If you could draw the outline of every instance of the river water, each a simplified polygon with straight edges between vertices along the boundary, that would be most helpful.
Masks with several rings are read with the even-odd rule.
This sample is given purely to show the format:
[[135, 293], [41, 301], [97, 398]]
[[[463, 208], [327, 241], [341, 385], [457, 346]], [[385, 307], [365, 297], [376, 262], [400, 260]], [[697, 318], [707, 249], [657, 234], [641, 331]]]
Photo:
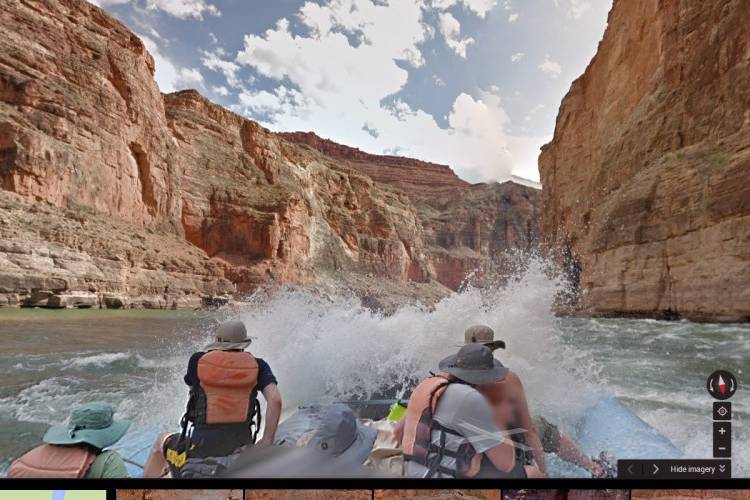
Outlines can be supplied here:
[[278, 378], [286, 409], [305, 402], [364, 396], [427, 374], [441, 359], [458, 348], [464, 327], [475, 322], [491, 325], [508, 344], [506, 351], [498, 351], [497, 357], [521, 374], [534, 412], [540, 412], [566, 429], [573, 425], [583, 412], [583, 400], [602, 391], [618, 397], [643, 419], [673, 441], [688, 457], [705, 458], [711, 457], [711, 399], [705, 390], [706, 377], [717, 368], [730, 370], [738, 377], [741, 387], [732, 400], [734, 413], [734, 476], [750, 476], [750, 398], [745, 388], [750, 367], [750, 326], [624, 319], [559, 319], [549, 311], [560, 284], [548, 277], [539, 266], [533, 266], [506, 286], [491, 291], [469, 288], [442, 301], [435, 308], [405, 307], [386, 317], [362, 308], [356, 299], [336, 299], [291, 289], [252, 299], [241, 311], [217, 313], [170, 311], [52, 310], [0, 310], [0, 404], [0, 471], [10, 460], [37, 443], [49, 423], [62, 423], [73, 406], [84, 401], [103, 400], [115, 403], [119, 414], [141, 425], [175, 429], [184, 408], [187, 391], [181, 379], [189, 354], [209, 342], [212, 328], [223, 318], [240, 315], [256, 338], [251, 352], [268, 360]]

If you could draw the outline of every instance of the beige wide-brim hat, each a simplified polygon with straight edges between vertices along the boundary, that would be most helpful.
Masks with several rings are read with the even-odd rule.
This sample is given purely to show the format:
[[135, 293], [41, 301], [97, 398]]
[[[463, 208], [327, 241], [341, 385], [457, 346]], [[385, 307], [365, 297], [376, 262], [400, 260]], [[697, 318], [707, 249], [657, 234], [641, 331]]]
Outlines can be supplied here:
[[248, 336], [246, 328], [243, 322], [238, 320], [224, 322], [218, 328], [215, 335], [216, 341], [205, 347], [205, 351], [218, 350], [243, 350], [251, 344], [253, 338]]
[[493, 351], [499, 349], [505, 349], [506, 345], [504, 341], [500, 340], [494, 340], [494, 330], [488, 326], [484, 325], [474, 325], [469, 327], [465, 331], [465, 345], [478, 343], [484, 345]]

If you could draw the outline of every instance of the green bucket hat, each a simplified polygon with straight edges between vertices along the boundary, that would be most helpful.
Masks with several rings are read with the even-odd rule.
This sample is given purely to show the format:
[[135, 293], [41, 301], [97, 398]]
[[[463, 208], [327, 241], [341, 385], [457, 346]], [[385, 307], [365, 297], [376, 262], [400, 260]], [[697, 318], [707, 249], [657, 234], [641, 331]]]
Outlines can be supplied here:
[[122, 438], [130, 426], [130, 422], [126, 420], [113, 420], [114, 410], [111, 404], [100, 402], [92, 402], [81, 406], [73, 411], [68, 421], [67, 425], [53, 426], [49, 428], [43, 438], [44, 443], [56, 445], [72, 445], [86, 443], [99, 449], [103, 449], [114, 444]]

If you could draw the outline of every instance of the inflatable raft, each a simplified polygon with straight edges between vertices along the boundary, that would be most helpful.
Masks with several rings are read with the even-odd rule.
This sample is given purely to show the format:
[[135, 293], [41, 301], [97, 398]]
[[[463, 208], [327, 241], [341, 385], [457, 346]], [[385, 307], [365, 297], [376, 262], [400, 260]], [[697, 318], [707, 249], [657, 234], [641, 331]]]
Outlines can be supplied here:
[[[617, 458], [682, 458], [682, 452], [673, 445], [669, 439], [650, 426], [614, 397], [606, 396], [589, 406], [575, 425], [572, 437], [584, 451], [592, 455], [598, 455], [601, 451], [605, 451]], [[155, 440], [163, 429], [133, 429], [113, 448], [123, 455], [131, 477], [142, 477], [143, 467]], [[352, 409], [362, 418], [384, 418], [391, 401], [363, 401], [352, 405]], [[584, 470], [562, 461], [552, 454], [547, 456], [551, 477], [589, 477]]]

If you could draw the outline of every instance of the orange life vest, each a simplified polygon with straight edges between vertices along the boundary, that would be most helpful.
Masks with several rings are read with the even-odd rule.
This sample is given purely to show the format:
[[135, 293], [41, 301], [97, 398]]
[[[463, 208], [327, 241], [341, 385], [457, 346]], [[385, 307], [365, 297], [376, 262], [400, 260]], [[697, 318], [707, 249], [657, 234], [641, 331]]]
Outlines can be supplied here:
[[259, 369], [257, 360], [248, 352], [215, 350], [205, 353], [199, 360], [197, 369], [200, 386], [195, 397], [194, 408], [190, 420], [197, 425], [251, 422], [255, 403]]
[[83, 478], [97, 457], [97, 454], [83, 446], [62, 446], [46, 444], [42, 444], [15, 460], [8, 469], [7, 477], [12, 478]]
[[[451, 383], [457, 383], [438, 375], [426, 379], [417, 386], [412, 393], [407, 407], [402, 444], [406, 461], [413, 461], [422, 465], [428, 469], [427, 477], [433, 477], [437, 472], [453, 477], [467, 477], [466, 474], [476, 453], [473, 447], [469, 443], [464, 444], [456, 451], [445, 448], [446, 434], [461, 436], [458, 432], [443, 426], [433, 418], [439, 400]], [[442, 461], [444, 456], [456, 458], [456, 469], [444, 467]], [[439, 444], [434, 444], [432, 437], [433, 430], [439, 432]]]

